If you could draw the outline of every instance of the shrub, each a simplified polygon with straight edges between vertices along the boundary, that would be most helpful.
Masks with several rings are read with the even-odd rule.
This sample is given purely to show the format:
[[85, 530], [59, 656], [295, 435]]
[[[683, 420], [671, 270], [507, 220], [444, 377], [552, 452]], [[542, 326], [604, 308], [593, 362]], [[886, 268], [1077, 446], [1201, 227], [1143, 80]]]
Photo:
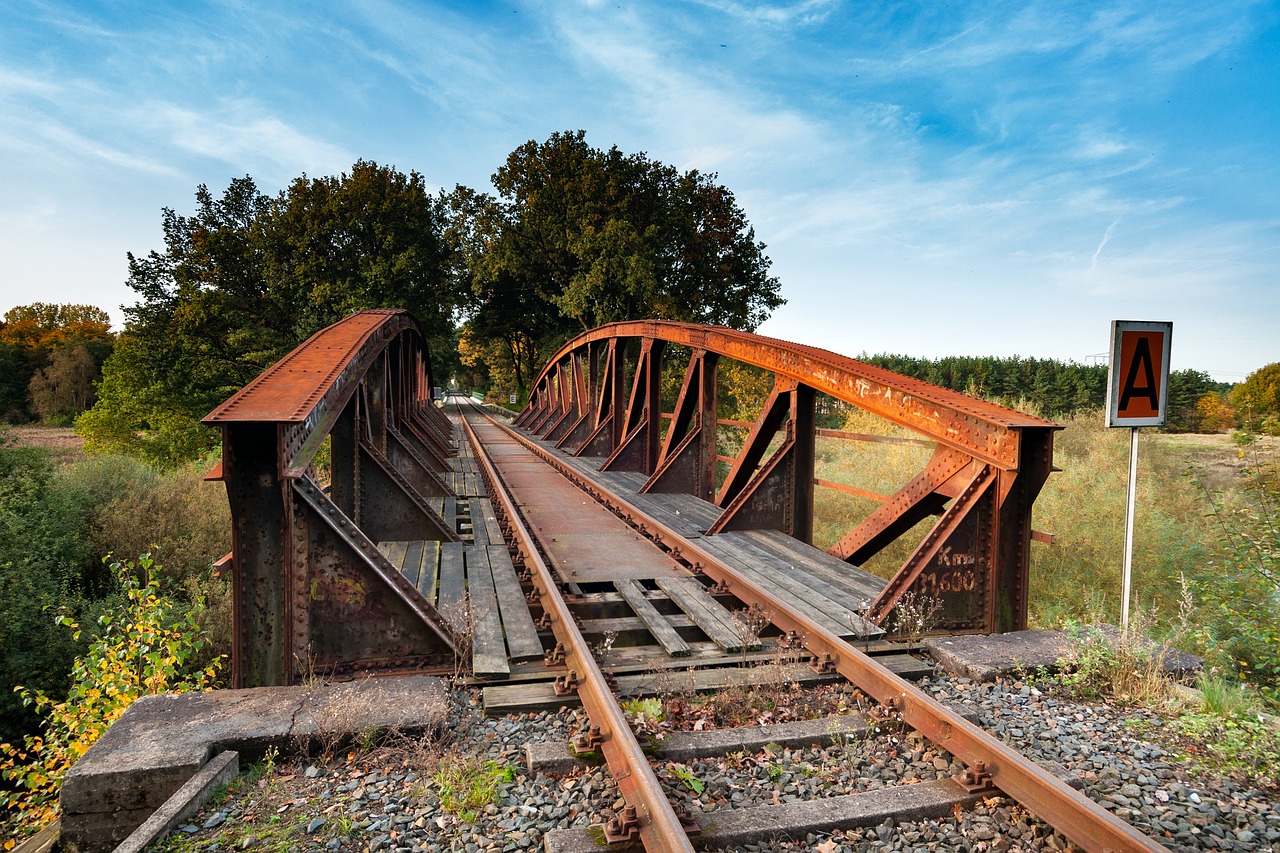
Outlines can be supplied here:
[[[118, 583], [119, 605], [97, 619], [101, 634], [74, 663], [71, 670], [72, 685], [64, 701], [57, 701], [39, 689], [18, 688], [25, 704], [33, 706], [43, 719], [43, 734], [26, 736], [23, 748], [0, 743], [0, 773], [14, 790], [0, 792], [0, 803], [8, 810], [8, 829], [31, 833], [57, 817], [59, 786], [69, 769], [126, 709], [140, 695], [203, 689], [214, 680], [222, 662], [218, 659], [197, 670], [190, 663], [200, 655], [205, 641], [199, 622], [203, 611], [200, 601], [184, 612], [160, 592], [156, 566], [147, 554], [135, 562], [113, 563], [110, 567]], [[62, 615], [56, 621], [80, 640], [83, 629], [70, 616]]]
[[[230, 519], [225, 490], [221, 483], [205, 481], [204, 476], [209, 466], [198, 464], [183, 467], [160, 474], [142, 463], [130, 459], [130, 464], [137, 466], [119, 486], [100, 490], [101, 501], [92, 514], [89, 535], [95, 552], [99, 554], [117, 553], [134, 554], [149, 552], [163, 562], [165, 571], [161, 580], [167, 592], [184, 589], [192, 578], [201, 584], [209, 577], [212, 563], [230, 550]], [[102, 466], [104, 462], [95, 460], [92, 464]]]
[[1202, 626], [1204, 645], [1217, 658], [1216, 662], [1244, 682], [1256, 686], [1273, 707], [1280, 707], [1280, 459], [1274, 456], [1265, 462], [1259, 452], [1254, 450], [1253, 465], [1246, 473], [1247, 480], [1242, 502], [1229, 501], [1220, 490], [1202, 488], [1210, 508], [1210, 518], [1217, 523], [1223, 554], [1209, 563], [1209, 571], [1197, 579], [1197, 591], [1205, 612]]
[[13, 686], [21, 684], [59, 696], [66, 689], [71, 662], [85, 646], [55, 626], [49, 613], [57, 607], [67, 608], [82, 615], [91, 615], [93, 605], [90, 599], [100, 579], [86, 571], [93, 558], [85, 536], [89, 508], [80, 495], [61, 486], [46, 450], [29, 447], [15, 447], [0, 435], [0, 647], [4, 650], [0, 657], [0, 741], [15, 740], [34, 730], [39, 718], [16, 697]]

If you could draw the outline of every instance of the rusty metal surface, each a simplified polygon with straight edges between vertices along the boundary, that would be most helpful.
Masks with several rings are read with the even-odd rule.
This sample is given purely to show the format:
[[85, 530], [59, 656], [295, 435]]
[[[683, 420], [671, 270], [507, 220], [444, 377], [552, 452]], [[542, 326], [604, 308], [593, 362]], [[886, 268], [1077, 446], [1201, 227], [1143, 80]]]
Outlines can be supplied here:
[[[226, 485], [232, 518], [233, 684], [238, 687], [294, 684], [313, 667], [328, 673], [438, 665], [455, 652], [455, 642], [439, 613], [376, 550], [377, 539], [457, 540], [457, 534], [430, 508], [425, 495], [446, 492], [437, 474], [451, 450], [444, 416], [428, 403], [431, 383], [425, 344], [410, 314], [400, 310], [364, 311], [320, 331], [204, 419], [222, 429], [223, 441], [222, 479]], [[315, 479], [312, 458], [327, 440], [332, 451], [327, 495]]]
[[[815, 507], [816, 465], [818, 437], [935, 449], [933, 459], [895, 493], [883, 496], [852, 484], [835, 489], [880, 503], [827, 550], [835, 557], [862, 567], [895, 543], [910, 545], [888, 596], [877, 603], [876, 614], [883, 624], [906, 592], [941, 599], [941, 630], [987, 633], [1025, 629], [1031, 505], [1050, 472], [1054, 424], [822, 350], [715, 327], [644, 320], [601, 327], [566, 344], [545, 367], [517, 424], [573, 455], [604, 457], [599, 470], [640, 472], [648, 477], [642, 491], [685, 492], [712, 501], [721, 511], [707, 531], [774, 529], [811, 544]], [[721, 359], [772, 372], [772, 390], [752, 421], [722, 421], [717, 415], [717, 366]], [[825, 418], [832, 406], [847, 405], [912, 429], [920, 439], [818, 429], [819, 402]], [[684, 377], [672, 412], [665, 412], [661, 376], [682, 365]], [[995, 486], [975, 500], [962, 495], [978, 469], [989, 470]], [[749, 428], [745, 436], [721, 437], [718, 426], [729, 423]], [[584, 378], [582, 363], [598, 364], [604, 355], [604, 371]], [[922, 545], [916, 525], [937, 516]], [[732, 456], [720, 455], [722, 437], [734, 451]], [[721, 481], [719, 464], [728, 466]]]
[[600, 482], [585, 481], [579, 473], [547, 451], [512, 430], [506, 431], [565, 475], [616, 507], [623, 507], [668, 547], [679, 547], [683, 562], [697, 562], [708, 576], [726, 585], [730, 592], [748, 604], [756, 604], [768, 611], [772, 622], [782, 630], [795, 632], [804, 647], [928, 738], [974, 768], [981, 764], [995, 785], [1088, 851], [1129, 851], [1168, 852], [1166, 848], [1067, 785], [980, 728], [968, 722], [827, 629], [806, 612], [786, 606], [732, 566], [643, 511], [628, 504], [624, 498]]
[[[625, 718], [558, 588], [551, 569], [539, 555], [537, 544], [521, 519], [515, 503], [506, 490], [472, 427], [464, 416], [463, 423], [472, 440], [497, 510], [505, 516], [538, 588], [544, 610], [550, 617], [553, 632], [565, 651], [565, 666], [576, 678], [578, 694], [593, 725], [591, 745], [602, 751], [625, 803], [633, 810], [640, 839], [648, 851], [694, 851], [693, 847], [646, 756]], [[480, 429], [500, 435], [490, 423], [480, 425]], [[547, 467], [546, 476], [561, 478]]]
[[587, 332], [567, 343], [553, 356], [534, 386], [541, 384], [551, 368], [573, 351], [589, 343], [623, 337], [650, 338], [717, 353], [807, 384], [820, 392], [861, 407], [891, 421], [968, 452], [1005, 470], [1018, 468], [1018, 427], [1057, 427], [1052, 423], [825, 350], [720, 327], [665, 321], [640, 321], [611, 324]]
[[514, 492], [534, 534], [564, 582], [605, 582], [615, 579], [643, 579], [670, 575], [676, 570], [669, 560], [655, 569], [654, 547], [619, 518], [600, 513], [599, 505], [559, 475], [549, 477], [546, 465], [517, 445], [515, 449], [494, 454], [502, 466], [504, 483]]
[[304, 421], [320, 401], [343, 389], [340, 381], [344, 373], [356, 367], [359, 379], [363, 377], [359, 356], [366, 353], [378, 354], [391, 337], [414, 326], [408, 312], [397, 309], [379, 309], [361, 312], [316, 333], [203, 419], [203, 423], [211, 425], [246, 421], [296, 423]]

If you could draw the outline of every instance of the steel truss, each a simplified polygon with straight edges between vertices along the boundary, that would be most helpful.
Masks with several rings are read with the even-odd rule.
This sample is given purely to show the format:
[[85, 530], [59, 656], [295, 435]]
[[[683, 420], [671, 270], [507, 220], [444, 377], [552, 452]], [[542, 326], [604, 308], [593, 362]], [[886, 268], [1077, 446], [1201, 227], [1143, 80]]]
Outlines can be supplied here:
[[[869, 619], [892, 626], [886, 618], [904, 595], [913, 592], [941, 600], [940, 628], [953, 632], [994, 633], [1025, 629], [1032, 504], [1052, 469], [1052, 436], [1060, 426], [824, 350], [718, 327], [662, 321], [615, 323], [581, 334], [554, 354], [533, 384], [529, 403], [513, 423], [577, 456], [605, 457], [600, 469], [640, 472], [648, 477], [643, 492], [687, 492], [714, 503], [722, 512], [707, 534], [729, 530], [775, 529], [811, 544], [813, 537], [815, 484], [878, 499], [880, 505], [827, 550], [855, 566], [875, 556], [922, 521], [937, 516], [935, 523], [870, 607]], [[822, 394], [918, 433], [935, 450], [925, 467], [892, 495], [880, 495], [815, 479], [815, 449], [818, 436], [873, 440], [883, 438], [818, 428], [814, 403]], [[717, 368], [727, 359], [771, 372], [773, 387], [753, 422], [738, 425], [717, 416]], [[737, 454], [725, 458], [718, 453], [718, 434], [729, 424], [749, 427]], [[684, 376], [672, 411], [662, 411], [663, 370]]]

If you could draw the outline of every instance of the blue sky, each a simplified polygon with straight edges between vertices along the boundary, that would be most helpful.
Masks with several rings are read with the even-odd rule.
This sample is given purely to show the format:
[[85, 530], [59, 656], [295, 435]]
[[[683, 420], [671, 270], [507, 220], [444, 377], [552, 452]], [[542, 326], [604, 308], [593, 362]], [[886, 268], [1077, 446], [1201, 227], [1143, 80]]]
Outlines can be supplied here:
[[128, 301], [125, 253], [161, 248], [160, 208], [190, 211], [200, 182], [217, 191], [246, 173], [272, 194], [298, 174], [337, 174], [361, 157], [421, 172], [432, 186], [489, 188], [488, 177], [521, 142], [581, 127], [589, 142], [711, 172], [734, 191], [771, 255], [787, 303], [759, 331], [848, 353], [1033, 355], [1088, 362], [1106, 352], [1111, 319], [1174, 320], [1172, 367], [1201, 369], [1230, 382], [1280, 357], [1280, 5], [1273, 2], [939, 3], [557, 0], [542, 2], [160, 3], [5, 1], [0, 27], [0, 311], [34, 301], [92, 303], [113, 311]]

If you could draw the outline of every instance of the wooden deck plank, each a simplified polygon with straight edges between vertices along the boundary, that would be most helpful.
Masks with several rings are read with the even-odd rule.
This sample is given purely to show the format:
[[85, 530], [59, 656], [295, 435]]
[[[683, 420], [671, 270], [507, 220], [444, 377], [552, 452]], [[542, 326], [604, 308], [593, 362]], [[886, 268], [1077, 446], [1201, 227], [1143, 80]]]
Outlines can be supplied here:
[[682, 638], [664, 615], [658, 612], [646, 597], [643, 588], [637, 580], [616, 580], [613, 584], [638, 617], [643, 620], [651, 634], [672, 657], [687, 656], [691, 650], [687, 642]]
[[[711, 669], [696, 669], [678, 674], [673, 686], [670, 678], [660, 678], [654, 673], [618, 676], [616, 696], [625, 697], [653, 695], [673, 688], [684, 693], [718, 689], [733, 686], [747, 686], [760, 684], [762, 678], [781, 683], [808, 685], [841, 680], [839, 675], [816, 673], [805, 664], [775, 667], [727, 667]], [[576, 694], [556, 695], [550, 682], [490, 686], [483, 689], [483, 699], [486, 716], [499, 716], [509, 713], [557, 708], [563, 706], [576, 707], [580, 702]]]
[[474, 544], [478, 546], [487, 546], [494, 543], [490, 542], [488, 536], [488, 529], [484, 521], [485, 509], [485, 502], [482, 498], [473, 497], [468, 500], [470, 516], [470, 523]]
[[485, 546], [467, 546], [465, 550], [467, 593], [470, 599], [472, 618], [472, 671], [476, 676], [485, 677], [504, 676], [510, 674], [510, 666], [503, 637], [502, 625], [487, 550]]
[[405, 556], [405, 552], [409, 543], [405, 541], [386, 541], [378, 543], [378, 548], [397, 569], [402, 569]]
[[407, 547], [401, 565], [401, 573], [412, 585], [416, 586], [420, 575], [424, 542], [420, 540], [405, 542]]
[[[489, 500], [481, 500], [483, 521], [489, 545], [505, 545], [505, 538], [501, 526]], [[473, 515], [473, 525], [475, 520]]]
[[465, 544], [458, 542], [442, 543], [441, 549], [438, 588], [438, 608], [444, 618], [454, 625], [454, 619], [460, 615], [460, 604], [465, 593], [465, 567], [464, 558]]
[[701, 546], [731, 563], [737, 571], [762, 588], [769, 594], [790, 606], [808, 613], [823, 626], [840, 636], [848, 638], [857, 636], [849, 617], [858, 615], [849, 610], [806, 590], [797, 591], [788, 580], [787, 567], [775, 558], [763, 559], [758, 555], [751, 555], [723, 536], [707, 537], [699, 542]]
[[803, 564], [808, 572], [849, 590], [856, 595], [873, 599], [883, 590], [887, 581], [861, 568], [845, 562], [812, 546], [789, 537], [780, 531], [768, 530], [742, 531], [744, 536], [760, 547], [785, 558], [792, 559]]
[[789, 587], [803, 598], [810, 598], [822, 609], [837, 620], [844, 619], [857, 637], [878, 637], [885, 633], [884, 629], [868, 621], [860, 615], [874, 598], [854, 593], [823, 578], [810, 573], [805, 565], [796, 563], [771, 551], [762, 549], [742, 532], [722, 533], [723, 538], [759, 554], [762, 567], [768, 565], [772, 566], [776, 575], [779, 568], [778, 563], [768, 563], [767, 560], [780, 561], [782, 573], [778, 579], [785, 579]]
[[434, 602], [438, 587], [439, 565], [441, 549], [441, 543], [437, 541], [427, 541], [424, 545], [420, 574], [417, 581], [417, 588], [428, 602]]
[[443, 501], [443, 511], [441, 515], [446, 524], [451, 531], [457, 532], [457, 501], [455, 497], [451, 496], [446, 496]]
[[[691, 670], [666, 676], [651, 672], [616, 677], [619, 697], [644, 696], [675, 690], [685, 692], [707, 691], [732, 686], [749, 686], [762, 683], [762, 679], [805, 686], [841, 680], [840, 676], [832, 674], [818, 674], [805, 664], [784, 664], [779, 666], [729, 667]], [[486, 716], [500, 716], [510, 713], [555, 709], [562, 706], [575, 707], [580, 704], [577, 694], [557, 695], [549, 681], [484, 687], [483, 702]], [[932, 666], [907, 654], [876, 656], [876, 661], [903, 678], [917, 680], [932, 673]]]
[[[736, 628], [731, 612], [713, 598], [697, 580], [691, 577], [657, 578], [656, 585], [690, 617], [709, 638], [725, 651], [740, 651], [743, 647], [743, 641]], [[760, 648], [758, 639], [747, 648]]]
[[514, 662], [520, 662], [542, 659], [544, 650], [506, 545], [489, 545], [488, 550], [489, 562], [507, 644], [509, 659]]

